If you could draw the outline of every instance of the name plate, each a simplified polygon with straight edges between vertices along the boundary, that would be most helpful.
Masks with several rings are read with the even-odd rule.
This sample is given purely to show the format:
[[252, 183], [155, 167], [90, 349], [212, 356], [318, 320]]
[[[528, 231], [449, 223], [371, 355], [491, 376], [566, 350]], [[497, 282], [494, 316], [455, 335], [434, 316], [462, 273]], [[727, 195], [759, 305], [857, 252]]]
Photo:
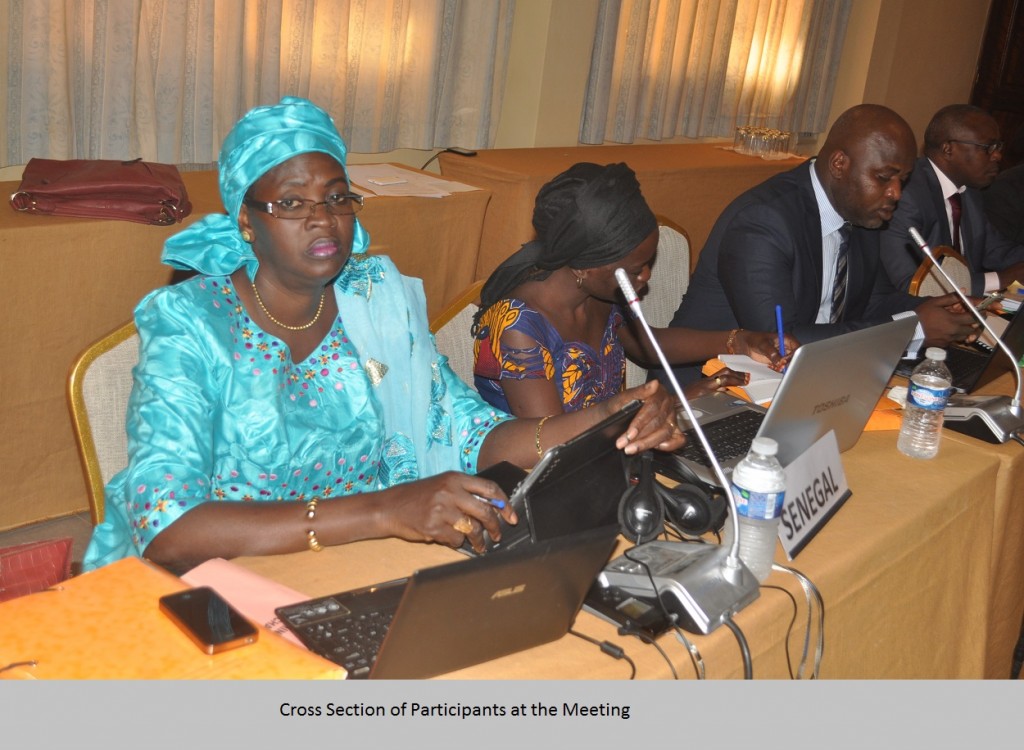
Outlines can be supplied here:
[[786, 492], [779, 525], [779, 538], [789, 560], [793, 560], [796, 556], [820, 531], [851, 495], [844, 472], [834, 432], [830, 431], [798, 458], [785, 467], [786, 479]]

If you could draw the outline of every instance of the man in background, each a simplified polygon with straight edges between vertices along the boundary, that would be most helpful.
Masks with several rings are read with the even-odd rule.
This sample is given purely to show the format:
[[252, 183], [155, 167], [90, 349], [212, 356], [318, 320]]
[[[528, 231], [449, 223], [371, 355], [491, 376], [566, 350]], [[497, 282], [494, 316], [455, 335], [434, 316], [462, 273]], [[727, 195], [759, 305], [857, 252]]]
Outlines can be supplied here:
[[1024, 126], [1018, 128], [1015, 137], [1007, 144], [1003, 162], [1016, 165], [1008, 169], [1003, 168], [990, 186], [982, 191], [986, 216], [999, 233], [1011, 241], [1024, 244]]
[[1003, 148], [997, 123], [986, 111], [970, 105], [957, 104], [944, 107], [935, 114], [925, 131], [923, 157], [919, 158], [891, 222], [882, 233], [882, 261], [890, 280], [898, 289], [906, 291], [923, 258], [907, 231], [914, 226], [933, 248], [939, 245], [951, 246], [962, 254], [971, 270], [971, 295], [977, 296], [1004, 288], [1015, 280], [1024, 280], [1024, 246], [1001, 235], [986, 217], [981, 190], [989, 186], [997, 176]]
[[[880, 265], [879, 227], [891, 219], [915, 160], [916, 143], [909, 125], [897, 114], [884, 106], [865, 104], [848, 109], [835, 121], [817, 158], [771, 178], [735, 199], [718, 219], [700, 255], [695, 273], [671, 324], [715, 331], [736, 327], [770, 331], [776, 324], [776, 305], [780, 305], [785, 331], [807, 343], [890, 320], [894, 315], [916, 311], [923, 329], [918, 335], [928, 345], [943, 346], [972, 334], [972, 317], [959, 310], [952, 295], [930, 299], [912, 297], [893, 288]], [[698, 367], [675, 368], [681, 383], [699, 377]]]

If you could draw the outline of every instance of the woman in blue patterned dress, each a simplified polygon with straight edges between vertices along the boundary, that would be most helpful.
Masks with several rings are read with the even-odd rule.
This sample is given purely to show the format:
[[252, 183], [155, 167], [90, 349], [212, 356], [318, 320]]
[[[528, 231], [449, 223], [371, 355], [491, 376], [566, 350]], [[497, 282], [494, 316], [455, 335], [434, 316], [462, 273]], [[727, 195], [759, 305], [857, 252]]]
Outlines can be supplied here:
[[[626, 355], [640, 364], [657, 365], [657, 358], [642, 332], [627, 321], [614, 271], [622, 266], [640, 293], [646, 287], [659, 240], [656, 220], [642, 195], [634, 173], [626, 164], [600, 165], [580, 162], [547, 183], [537, 195], [533, 221], [538, 236], [494, 270], [482, 290], [481, 310], [474, 324], [475, 352], [474, 382], [481, 395], [494, 407], [523, 418], [580, 410], [619, 395], [624, 383]], [[701, 361], [725, 352], [747, 354], [779, 370], [787, 360], [779, 355], [777, 335], [744, 331], [706, 331], [673, 328], [654, 331], [670, 363]], [[686, 387], [687, 397], [746, 383], [748, 375], [726, 369]], [[799, 343], [786, 336], [786, 351], [791, 353]]]
[[[454, 375], [436, 351], [426, 323], [422, 282], [402, 276], [387, 257], [365, 255], [369, 237], [355, 217], [361, 198], [351, 194], [344, 166], [346, 149], [329, 115], [306, 100], [287, 97], [278, 105], [254, 109], [239, 121], [225, 140], [219, 163], [220, 189], [228, 214], [208, 216], [166, 242], [163, 259], [175, 267], [196, 269], [197, 277], [150, 293], [135, 309], [141, 349], [128, 411], [129, 465], [106, 487], [106, 520], [95, 529], [84, 563], [87, 570], [133, 554], [179, 569], [209, 558], [281, 553], [387, 536], [459, 546], [468, 538], [479, 550], [483, 531], [500, 535], [495, 510], [477, 497], [504, 498], [496, 483], [471, 475], [479, 467], [507, 459], [527, 468], [537, 460], [536, 442], [555, 445], [597, 422], [602, 415], [582, 419], [516, 420], [486, 404]], [[617, 444], [629, 454], [656, 445], [681, 445], [667, 393], [656, 388], [635, 389], [610, 403], [607, 415], [634, 397], [645, 403]]]

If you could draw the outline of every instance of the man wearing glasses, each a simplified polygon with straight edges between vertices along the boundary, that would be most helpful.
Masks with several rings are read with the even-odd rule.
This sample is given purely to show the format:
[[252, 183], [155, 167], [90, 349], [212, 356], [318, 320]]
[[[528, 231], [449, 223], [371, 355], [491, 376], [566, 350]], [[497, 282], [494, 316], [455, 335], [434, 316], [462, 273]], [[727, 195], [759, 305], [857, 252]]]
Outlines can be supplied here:
[[916, 227], [931, 246], [950, 245], [963, 255], [971, 270], [971, 295], [975, 296], [1005, 288], [1015, 280], [1024, 281], [1024, 246], [1002, 236], [985, 217], [981, 190], [991, 184], [998, 174], [1003, 148], [998, 125], [991, 115], [976, 106], [957, 104], [941, 108], [926, 127], [924, 138], [924, 156], [918, 159], [891, 221], [883, 233], [881, 259], [890, 279], [897, 288], [906, 291], [923, 258], [908, 234], [909, 227]]

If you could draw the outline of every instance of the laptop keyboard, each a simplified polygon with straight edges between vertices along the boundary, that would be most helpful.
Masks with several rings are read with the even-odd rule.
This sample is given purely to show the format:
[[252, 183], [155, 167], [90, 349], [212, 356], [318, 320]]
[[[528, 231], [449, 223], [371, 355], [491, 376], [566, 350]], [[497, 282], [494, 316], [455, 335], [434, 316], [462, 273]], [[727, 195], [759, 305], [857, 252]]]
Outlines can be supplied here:
[[276, 612], [285, 626], [294, 633], [305, 646], [315, 653], [345, 668], [349, 679], [367, 678], [373, 663], [387, 633], [405, 586], [397, 585], [361, 592], [357, 594], [331, 595], [280, 608]]
[[[752, 441], [756, 436], [764, 417], [764, 413], [752, 410], [744, 410], [701, 426], [716, 457], [721, 462], [744, 456], [748, 452]], [[712, 466], [695, 432], [691, 429], [683, 432], [688, 442], [679, 453], [685, 458], [705, 466]]]
[[[946, 349], [947, 355], [946, 364], [952, 375], [952, 384], [955, 389], [962, 391], [968, 391], [975, 386], [977, 380], [989, 362], [990, 355], [977, 349], [957, 346], [951, 346]], [[921, 360], [901, 360], [894, 373], [909, 379], [913, 370]]]
[[990, 357], [979, 352], [959, 347], [952, 346], [947, 349], [947, 358], [946, 363], [953, 375], [953, 387], [963, 390], [973, 387], [981, 373], [989, 363]]

